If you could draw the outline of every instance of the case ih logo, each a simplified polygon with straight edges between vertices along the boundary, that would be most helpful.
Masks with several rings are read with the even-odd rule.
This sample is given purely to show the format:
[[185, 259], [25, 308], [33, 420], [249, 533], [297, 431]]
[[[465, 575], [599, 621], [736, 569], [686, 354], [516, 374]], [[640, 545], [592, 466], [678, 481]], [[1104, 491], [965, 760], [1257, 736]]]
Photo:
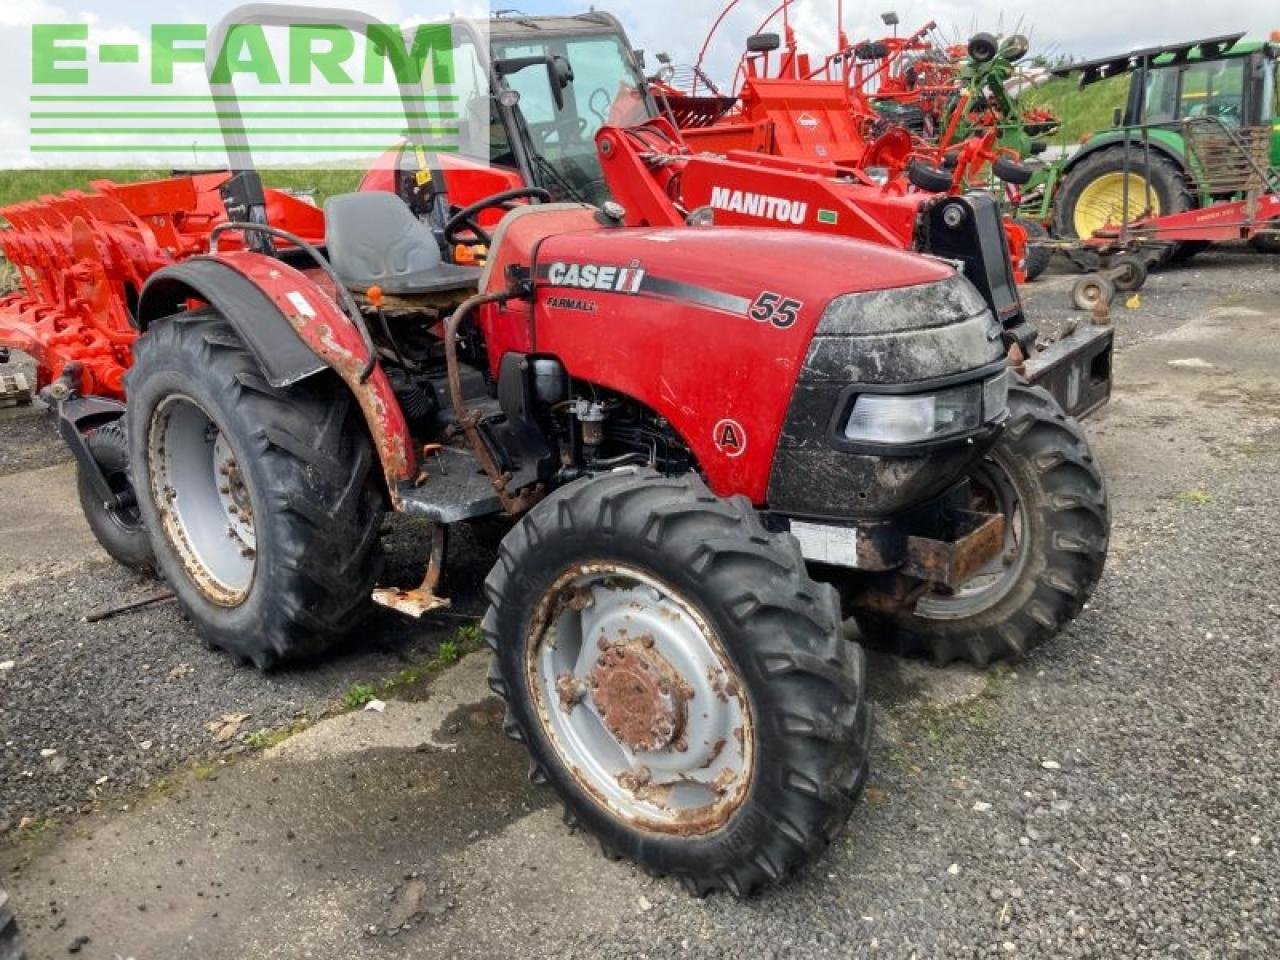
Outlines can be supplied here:
[[752, 193], [715, 186], [712, 191], [711, 204], [713, 208], [746, 216], [800, 226], [808, 220], [808, 202], [794, 201], [784, 198]]
[[583, 264], [556, 262], [547, 267], [546, 279], [550, 286], [629, 294], [639, 293], [646, 274], [645, 270], [636, 263], [631, 266], [625, 267], [615, 265]]

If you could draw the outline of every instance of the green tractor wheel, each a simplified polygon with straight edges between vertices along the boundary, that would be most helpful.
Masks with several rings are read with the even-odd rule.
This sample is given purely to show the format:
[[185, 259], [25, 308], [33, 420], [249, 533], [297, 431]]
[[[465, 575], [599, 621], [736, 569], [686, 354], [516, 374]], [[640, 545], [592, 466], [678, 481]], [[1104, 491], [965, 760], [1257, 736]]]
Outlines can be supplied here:
[[[1148, 206], [1153, 217], [1182, 212], [1193, 208], [1193, 198], [1185, 177], [1174, 161], [1162, 154], [1152, 152], [1148, 164], [1141, 148], [1119, 145], [1098, 151], [1081, 162], [1064, 176], [1055, 201], [1053, 225], [1055, 235], [1064, 238], [1086, 238], [1107, 227], [1117, 228], [1126, 220], [1132, 222], [1140, 218]], [[1170, 250], [1175, 256], [1184, 243]]]

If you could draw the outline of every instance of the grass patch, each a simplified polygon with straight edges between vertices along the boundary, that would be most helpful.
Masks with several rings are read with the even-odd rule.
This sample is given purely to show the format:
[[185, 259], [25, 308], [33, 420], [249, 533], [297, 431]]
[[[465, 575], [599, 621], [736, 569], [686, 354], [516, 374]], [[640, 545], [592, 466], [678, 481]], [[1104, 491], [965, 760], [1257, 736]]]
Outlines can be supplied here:
[[372, 685], [364, 683], [355, 683], [343, 696], [342, 701], [344, 706], [349, 710], [361, 709], [376, 698], [376, 691]]
[[307, 729], [311, 724], [306, 720], [298, 720], [284, 727], [275, 729], [263, 728], [248, 734], [244, 739], [244, 744], [254, 751], [264, 751], [276, 746]]
[[342, 698], [342, 706], [349, 711], [361, 709], [374, 699], [387, 697], [397, 692], [420, 685], [457, 663], [466, 656], [481, 649], [485, 643], [478, 624], [473, 623], [460, 626], [453, 638], [442, 641], [432, 657], [379, 681], [354, 684]]
[[1210, 492], [1201, 488], [1196, 488], [1187, 491], [1183, 491], [1177, 494], [1177, 500], [1181, 503], [1191, 506], [1202, 507], [1212, 504], [1214, 498]]
[[[930, 704], [920, 709], [914, 719], [917, 737], [933, 748], [942, 748], [959, 735], [989, 730], [995, 725], [997, 718], [997, 703], [1011, 680], [1007, 666], [998, 665], [987, 674], [983, 688], [976, 696], [963, 702], [946, 705]], [[907, 756], [899, 754], [897, 758], [891, 757], [889, 761], [902, 770], [912, 769]]]
[[204, 782], [215, 779], [218, 773], [219, 767], [218, 763], [203, 762], [195, 764], [191, 771], [192, 778], [197, 781]]
[[1113, 126], [1114, 110], [1125, 106], [1128, 88], [1128, 76], [1117, 76], [1083, 88], [1078, 87], [1078, 77], [1056, 78], [1023, 94], [1019, 102], [1024, 106], [1040, 106], [1050, 108], [1063, 122], [1062, 130], [1051, 139], [1054, 144], [1076, 145], [1082, 137]]
[[54, 825], [54, 821], [48, 817], [41, 817], [21, 822], [14, 831], [14, 837], [18, 840], [34, 841], [47, 834]]

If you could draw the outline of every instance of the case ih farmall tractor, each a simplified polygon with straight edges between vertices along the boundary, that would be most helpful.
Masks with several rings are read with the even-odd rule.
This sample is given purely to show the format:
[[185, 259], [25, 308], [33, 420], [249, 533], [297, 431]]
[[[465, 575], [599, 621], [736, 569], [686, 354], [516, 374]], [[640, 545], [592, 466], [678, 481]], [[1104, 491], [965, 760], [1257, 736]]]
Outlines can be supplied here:
[[[1025, 384], [1009, 366], [1010, 270], [998, 223], [973, 205], [925, 210], [923, 236], [951, 229], [947, 260], [811, 231], [687, 225], [627, 226], [627, 213], [610, 201], [595, 144], [606, 121], [647, 98], [645, 79], [615, 20], [595, 15], [494, 21], [487, 42], [459, 22], [456, 56], [487, 78], [467, 116], [495, 130], [493, 156], [422, 163], [413, 145], [389, 176], [403, 197], [376, 188], [327, 201], [322, 248], [270, 221], [273, 202], [252, 172], [222, 176], [223, 214], [207, 224], [207, 250], [153, 270], [131, 296], [112, 249], [70, 242], [93, 227], [78, 216], [44, 255], [75, 259], [59, 273], [122, 304], [134, 339], [125, 402], [88, 396], [82, 365], [41, 370], [97, 500], [86, 505], [109, 519], [133, 518], [189, 617], [210, 643], [264, 667], [314, 655], [351, 630], [370, 598], [415, 616], [447, 606], [440, 587], [450, 528], [500, 519], [510, 525], [489, 578], [483, 631], [495, 654], [490, 686], [507, 701], [506, 731], [530, 750], [532, 779], [555, 786], [571, 821], [593, 832], [608, 851], [680, 878], [691, 891], [749, 893], [811, 861], [845, 821], [864, 781], [869, 730], [860, 649], [841, 634], [842, 609], [892, 644], [980, 662], [1030, 649], [1079, 612], [1102, 572], [1110, 527], [1104, 483], [1082, 432], [1045, 390]], [[382, 516], [387, 509], [430, 520], [425, 580], [413, 590], [378, 586]], [[122, 230], [147, 245], [149, 225], [193, 202], [179, 180], [142, 186]], [[128, 467], [115, 473], [93, 456], [93, 437], [106, 430], [128, 436]]]

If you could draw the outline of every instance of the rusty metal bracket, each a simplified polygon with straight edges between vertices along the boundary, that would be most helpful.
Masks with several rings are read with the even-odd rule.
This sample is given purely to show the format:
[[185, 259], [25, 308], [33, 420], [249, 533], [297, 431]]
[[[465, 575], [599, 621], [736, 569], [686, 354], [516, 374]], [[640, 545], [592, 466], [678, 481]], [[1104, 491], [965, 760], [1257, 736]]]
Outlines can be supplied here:
[[1005, 542], [1006, 522], [1003, 515], [958, 511], [955, 516], [956, 527], [954, 540], [945, 541], [913, 536], [908, 539], [908, 559], [902, 570], [906, 576], [955, 590], [1000, 554]]
[[432, 524], [431, 549], [428, 567], [422, 584], [411, 591], [394, 588], [375, 589], [372, 598], [379, 605], [418, 619], [429, 613], [447, 609], [452, 605], [449, 599], [438, 596], [436, 592], [443, 569], [446, 541], [446, 528], [440, 524]]

